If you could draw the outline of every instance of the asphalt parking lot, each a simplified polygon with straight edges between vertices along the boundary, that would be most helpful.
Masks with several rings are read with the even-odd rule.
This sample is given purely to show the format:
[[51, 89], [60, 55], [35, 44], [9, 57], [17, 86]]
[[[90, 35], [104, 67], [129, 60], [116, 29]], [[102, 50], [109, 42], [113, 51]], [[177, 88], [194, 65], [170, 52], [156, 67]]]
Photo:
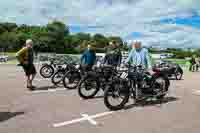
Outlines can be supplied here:
[[1, 89], [0, 98], [0, 133], [67, 133], [65, 132], [72, 133], [102, 133], [109, 132], [120, 133], [124, 132], [151, 133], [200, 133], [200, 127], [200, 72], [193, 73], [185, 71], [184, 80], [178, 81], [172, 80], [169, 93], [165, 100], [161, 103], [157, 102], [149, 102], [144, 105], [133, 105], [131, 99], [124, 110], [113, 112], [109, 111], [104, 105], [102, 97], [103, 92], [99, 93], [98, 96], [93, 99], [87, 100], [82, 100], [78, 95], [77, 90], [66, 90], [61, 86], [56, 88], [51, 84], [50, 80], [44, 80], [38, 75], [34, 83], [38, 88], [36, 91], [32, 92], [25, 88], [24, 74], [20, 67], [16, 67], [15, 65], [0, 65], [0, 91]]

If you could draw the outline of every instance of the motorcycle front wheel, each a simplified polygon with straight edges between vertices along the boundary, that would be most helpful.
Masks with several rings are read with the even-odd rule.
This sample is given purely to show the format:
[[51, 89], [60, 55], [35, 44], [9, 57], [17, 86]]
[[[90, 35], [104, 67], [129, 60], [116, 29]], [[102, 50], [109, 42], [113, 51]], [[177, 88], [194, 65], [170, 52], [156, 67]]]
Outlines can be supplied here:
[[63, 83], [65, 88], [69, 89], [73, 89], [77, 88], [78, 85], [81, 78], [81, 76], [79, 72], [74, 72], [70, 71], [68, 72], [67, 72], [63, 78]]
[[62, 82], [64, 76], [64, 72], [60, 71], [58, 71], [52, 76], [51, 80], [54, 85], [57, 85]]
[[44, 78], [51, 78], [54, 73], [54, 68], [50, 65], [43, 65], [40, 69], [40, 75]]
[[164, 76], [157, 76], [159, 77], [155, 77], [153, 81], [153, 86], [152, 86], [157, 95], [156, 98], [159, 99], [163, 99], [167, 93], [170, 85], [168, 78]]
[[183, 75], [183, 71], [180, 69], [179, 69], [175, 72], [175, 76], [176, 80], [181, 80]]
[[104, 103], [105, 105], [108, 109], [116, 111], [117, 110], [123, 109], [125, 105], [129, 100], [129, 92], [127, 87], [127, 90], [125, 89], [122, 90], [118, 88], [115, 87], [117, 86], [109, 86], [105, 89], [104, 96]]
[[100, 88], [98, 87], [100, 87], [98, 82], [95, 78], [91, 77], [86, 77], [82, 79], [79, 83], [78, 88], [78, 92], [79, 96], [83, 98], [84, 99], [89, 99], [94, 97], [98, 92]]

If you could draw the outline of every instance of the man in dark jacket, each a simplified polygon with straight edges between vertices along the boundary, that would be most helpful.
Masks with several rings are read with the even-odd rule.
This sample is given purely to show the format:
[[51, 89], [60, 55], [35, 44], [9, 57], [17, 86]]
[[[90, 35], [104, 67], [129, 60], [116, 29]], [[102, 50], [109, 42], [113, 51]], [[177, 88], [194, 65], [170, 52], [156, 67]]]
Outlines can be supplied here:
[[95, 63], [96, 61], [96, 54], [94, 50], [91, 46], [92, 45], [88, 45], [87, 51], [86, 49], [85, 52], [82, 54], [81, 59], [81, 63], [85, 70], [90, 70]]
[[196, 63], [195, 58], [194, 54], [190, 60], [190, 64], [189, 71], [195, 72], [194, 71], [194, 67]]
[[108, 49], [104, 59], [104, 64], [115, 66], [119, 66], [121, 64], [122, 56], [121, 51], [119, 47], [116, 43], [111, 42]]

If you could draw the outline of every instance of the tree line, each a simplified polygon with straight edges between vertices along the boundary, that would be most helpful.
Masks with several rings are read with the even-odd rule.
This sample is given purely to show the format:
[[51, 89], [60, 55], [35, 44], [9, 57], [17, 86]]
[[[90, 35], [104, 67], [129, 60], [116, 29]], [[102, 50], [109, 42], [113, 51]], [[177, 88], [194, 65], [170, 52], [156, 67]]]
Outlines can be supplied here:
[[[94, 35], [87, 33], [79, 32], [81, 33], [74, 34], [70, 33], [69, 28], [69, 27], [62, 22], [58, 21], [53, 21], [53, 22], [46, 24], [48, 25], [40, 26], [33, 26], [22, 24], [24, 25], [18, 25], [15, 23], [0, 23], [0, 51], [13, 52], [15, 52], [24, 46], [26, 39], [30, 39], [31, 38], [34, 42], [34, 50], [37, 52], [48, 52], [68, 54], [77, 54], [81, 52], [86, 48], [88, 44], [92, 44], [96, 49], [97, 52], [105, 52], [105, 48], [109, 43], [111, 41], [117, 42], [121, 47], [122, 45], [121, 49], [128, 50], [126, 43], [124, 43], [120, 37], [116, 36], [105, 36], [101, 34], [94, 34]], [[163, 53], [161, 52], [173, 53], [175, 56], [175, 58], [181, 58], [190, 57], [193, 55], [200, 57], [200, 49], [196, 49], [195, 51], [188, 51], [178, 48], [168, 48], [167, 50], [161, 51], [157, 51], [152, 48], [149, 48], [150, 52], [153, 53]]]
[[40, 26], [33, 26], [22, 24], [24, 25], [18, 25], [14, 23], [0, 23], [0, 48], [8, 52], [15, 52], [24, 46], [25, 42], [26, 39], [30, 39], [31, 38], [34, 42], [34, 50], [38, 52], [51, 52], [58, 53], [73, 54], [82, 52], [88, 44], [91, 44], [96, 48], [97, 52], [105, 52], [105, 48], [111, 40], [112, 41], [116, 42], [124, 48], [127, 48], [123, 46], [123, 42], [121, 38], [117, 36], [110, 36], [108, 37], [101, 34], [96, 34], [92, 35], [88, 33], [82, 33], [82, 32], [75, 34], [71, 34], [69, 30], [69, 27], [63, 23], [59, 21], [53, 21], [53, 22], [46, 24], [48, 25]]

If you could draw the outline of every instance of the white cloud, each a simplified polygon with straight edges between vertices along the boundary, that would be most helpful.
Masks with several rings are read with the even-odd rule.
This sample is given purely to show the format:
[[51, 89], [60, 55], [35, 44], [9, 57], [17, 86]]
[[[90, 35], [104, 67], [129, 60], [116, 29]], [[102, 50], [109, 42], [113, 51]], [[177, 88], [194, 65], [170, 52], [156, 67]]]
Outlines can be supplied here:
[[[199, 40], [198, 38], [199, 30], [185, 26], [181, 26], [172, 24], [165, 24], [157, 23], [162, 19], [180, 17], [188, 17], [193, 15], [193, 11], [200, 12], [200, 0], [100, 0], [36, 0], [23, 0], [19, 1], [15, 0], [0, 1], [0, 10], [1, 14], [0, 21], [10, 21], [19, 23], [38, 24], [45, 24], [54, 19], [62, 20], [68, 24], [73, 25], [99, 25], [104, 27], [95, 29], [88, 32], [97, 33], [102, 33], [108, 35], [117, 35], [125, 37], [133, 32], [141, 32], [146, 36], [141, 40], [144, 40], [144, 43], [149, 45], [153, 44], [158, 43], [163, 46], [187, 46], [200, 47], [198, 44]], [[190, 44], [186, 43], [190, 42]]]

